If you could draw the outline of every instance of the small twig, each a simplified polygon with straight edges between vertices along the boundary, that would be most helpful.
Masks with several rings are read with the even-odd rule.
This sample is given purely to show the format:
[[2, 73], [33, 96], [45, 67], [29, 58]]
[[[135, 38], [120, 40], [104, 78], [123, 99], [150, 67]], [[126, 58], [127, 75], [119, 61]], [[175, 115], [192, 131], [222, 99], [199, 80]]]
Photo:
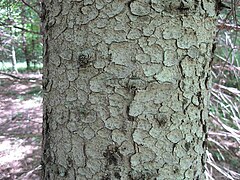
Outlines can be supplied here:
[[26, 81], [32, 81], [30, 80], [36, 81], [41, 79], [37, 78], [22, 78], [8, 73], [0, 72], [0, 74], [11, 77], [15, 79]]
[[26, 32], [34, 34], [41, 35], [41, 33], [39, 32], [28, 30], [24, 28], [14, 25], [5, 23], [4, 22], [0, 22], [0, 25], [4, 26], [8, 26], [12, 25], [14, 28], [19, 29]]
[[23, 79], [21, 78], [16, 76], [8, 73], [0, 72], [0, 74], [4, 75], [9, 76], [16, 79]]
[[41, 170], [42, 166], [40, 165], [37, 166], [37, 167], [30, 171], [26, 173], [25, 173], [18, 178], [20, 180], [29, 178], [31, 174], [32, 174], [36, 171]]
[[35, 12], [37, 13], [40, 18], [40, 12], [38, 11], [24, 0], [21, 0], [23, 4], [24, 4], [30, 8]]

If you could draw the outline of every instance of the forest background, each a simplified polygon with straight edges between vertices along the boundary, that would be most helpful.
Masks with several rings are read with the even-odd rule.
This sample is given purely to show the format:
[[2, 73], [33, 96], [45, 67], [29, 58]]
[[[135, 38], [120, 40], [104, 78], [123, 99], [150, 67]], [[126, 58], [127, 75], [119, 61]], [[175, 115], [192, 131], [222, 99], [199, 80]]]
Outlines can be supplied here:
[[[0, 180], [15, 179], [40, 179], [41, 137], [42, 107], [41, 71], [42, 65], [42, 50], [43, 46], [42, 42], [41, 21], [41, 3], [37, 0], [1, 0], [0, 5]], [[239, 80], [240, 70], [240, 35], [239, 37], [240, 25], [239, 21], [240, 13], [240, 0], [224, 0], [223, 2], [226, 7], [221, 9], [216, 24], [218, 29], [215, 41], [216, 47], [212, 64], [212, 86], [208, 128], [208, 132], [207, 169], [206, 174], [208, 179], [240, 179], [240, 108], [240, 84]]]

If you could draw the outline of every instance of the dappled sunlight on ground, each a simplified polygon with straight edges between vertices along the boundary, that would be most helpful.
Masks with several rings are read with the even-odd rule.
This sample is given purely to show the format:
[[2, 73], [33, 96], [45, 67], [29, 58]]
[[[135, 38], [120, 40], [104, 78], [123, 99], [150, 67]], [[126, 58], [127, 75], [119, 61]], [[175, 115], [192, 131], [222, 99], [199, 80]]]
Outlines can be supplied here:
[[0, 139], [1, 142], [0, 147], [0, 159], [1, 157], [0, 166], [2, 166], [11, 163], [14, 161], [17, 161], [23, 159], [26, 154], [30, 155], [33, 151], [34, 150], [35, 150], [39, 147], [34, 147], [34, 148], [30, 145], [26, 145], [25, 143], [25, 139], [15, 138], [14, 137], [10, 138], [9, 138], [5, 136], [1, 136]]
[[[41, 141], [36, 141], [33, 137], [31, 138], [7, 137], [9, 136], [0, 136], [0, 179], [5, 179], [3, 180], [12, 179], [17, 179], [22, 176], [23, 178], [25, 174], [33, 169], [38, 166], [39, 162], [37, 159], [40, 159], [40, 149], [39, 142]], [[39, 175], [37, 174], [33, 174], [27, 179], [39, 179]]]
[[21, 74], [20, 77], [25, 79], [18, 80], [8, 76], [0, 75], [0, 180], [13, 180], [15, 179], [36, 180], [40, 179], [40, 173], [39, 168], [35, 169], [40, 166], [41, 146], [41, 137], [42, 115], [41, 80], [41, 74], [33, 75]]

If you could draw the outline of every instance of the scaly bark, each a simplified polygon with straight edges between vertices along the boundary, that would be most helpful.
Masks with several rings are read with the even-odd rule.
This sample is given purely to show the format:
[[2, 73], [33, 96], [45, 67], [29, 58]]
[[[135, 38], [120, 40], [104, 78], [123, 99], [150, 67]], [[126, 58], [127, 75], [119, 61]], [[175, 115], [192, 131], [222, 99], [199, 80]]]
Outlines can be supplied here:
[[95, 180], [120, 179], [124, 180], [151, 179], [204, 179], [206, 121], [208, 117], [208, 94], [210, 74], [210, 65], [212, 44], [215, 31], [215, 1], [211, 0], [168, 1], [146, 0], [95, 0], [72, 0], [66, 1], [46, 0], [44, 14], [45, 37], [44, 60], [44, 75], [43, 86], [44, 90], [43, 159], [43, 179], [60, 180], [78, 180], [91, 179]]

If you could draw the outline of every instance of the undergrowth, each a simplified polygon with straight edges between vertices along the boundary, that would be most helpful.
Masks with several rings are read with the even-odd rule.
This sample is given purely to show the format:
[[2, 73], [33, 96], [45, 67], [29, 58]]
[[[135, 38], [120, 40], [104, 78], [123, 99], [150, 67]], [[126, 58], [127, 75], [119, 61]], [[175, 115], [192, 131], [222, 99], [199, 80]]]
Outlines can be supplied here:
[[206, 174], [208, 179], [214, 180], [229, 179], [235, 180], [240, 179], [240, 115], [239, 110], [240, 106], [239, 102], [240, 102], [240, 51], [240, 39], [238, 35], [240, 28], [238, 21], [238, 17], [240, 14], [238, 10], [238, 4], [232, 4], [236, 1], [229, 1], [229, 6], [231, 9], [220, 14], [218, 22], [218, 30], [216, 42], [217, 47], [215, 51], [214, 61], [212, 67], [213, 84], [211, 94], [211, 100], [209, 118], [210, 118], [208, 134], [207, 168]]

